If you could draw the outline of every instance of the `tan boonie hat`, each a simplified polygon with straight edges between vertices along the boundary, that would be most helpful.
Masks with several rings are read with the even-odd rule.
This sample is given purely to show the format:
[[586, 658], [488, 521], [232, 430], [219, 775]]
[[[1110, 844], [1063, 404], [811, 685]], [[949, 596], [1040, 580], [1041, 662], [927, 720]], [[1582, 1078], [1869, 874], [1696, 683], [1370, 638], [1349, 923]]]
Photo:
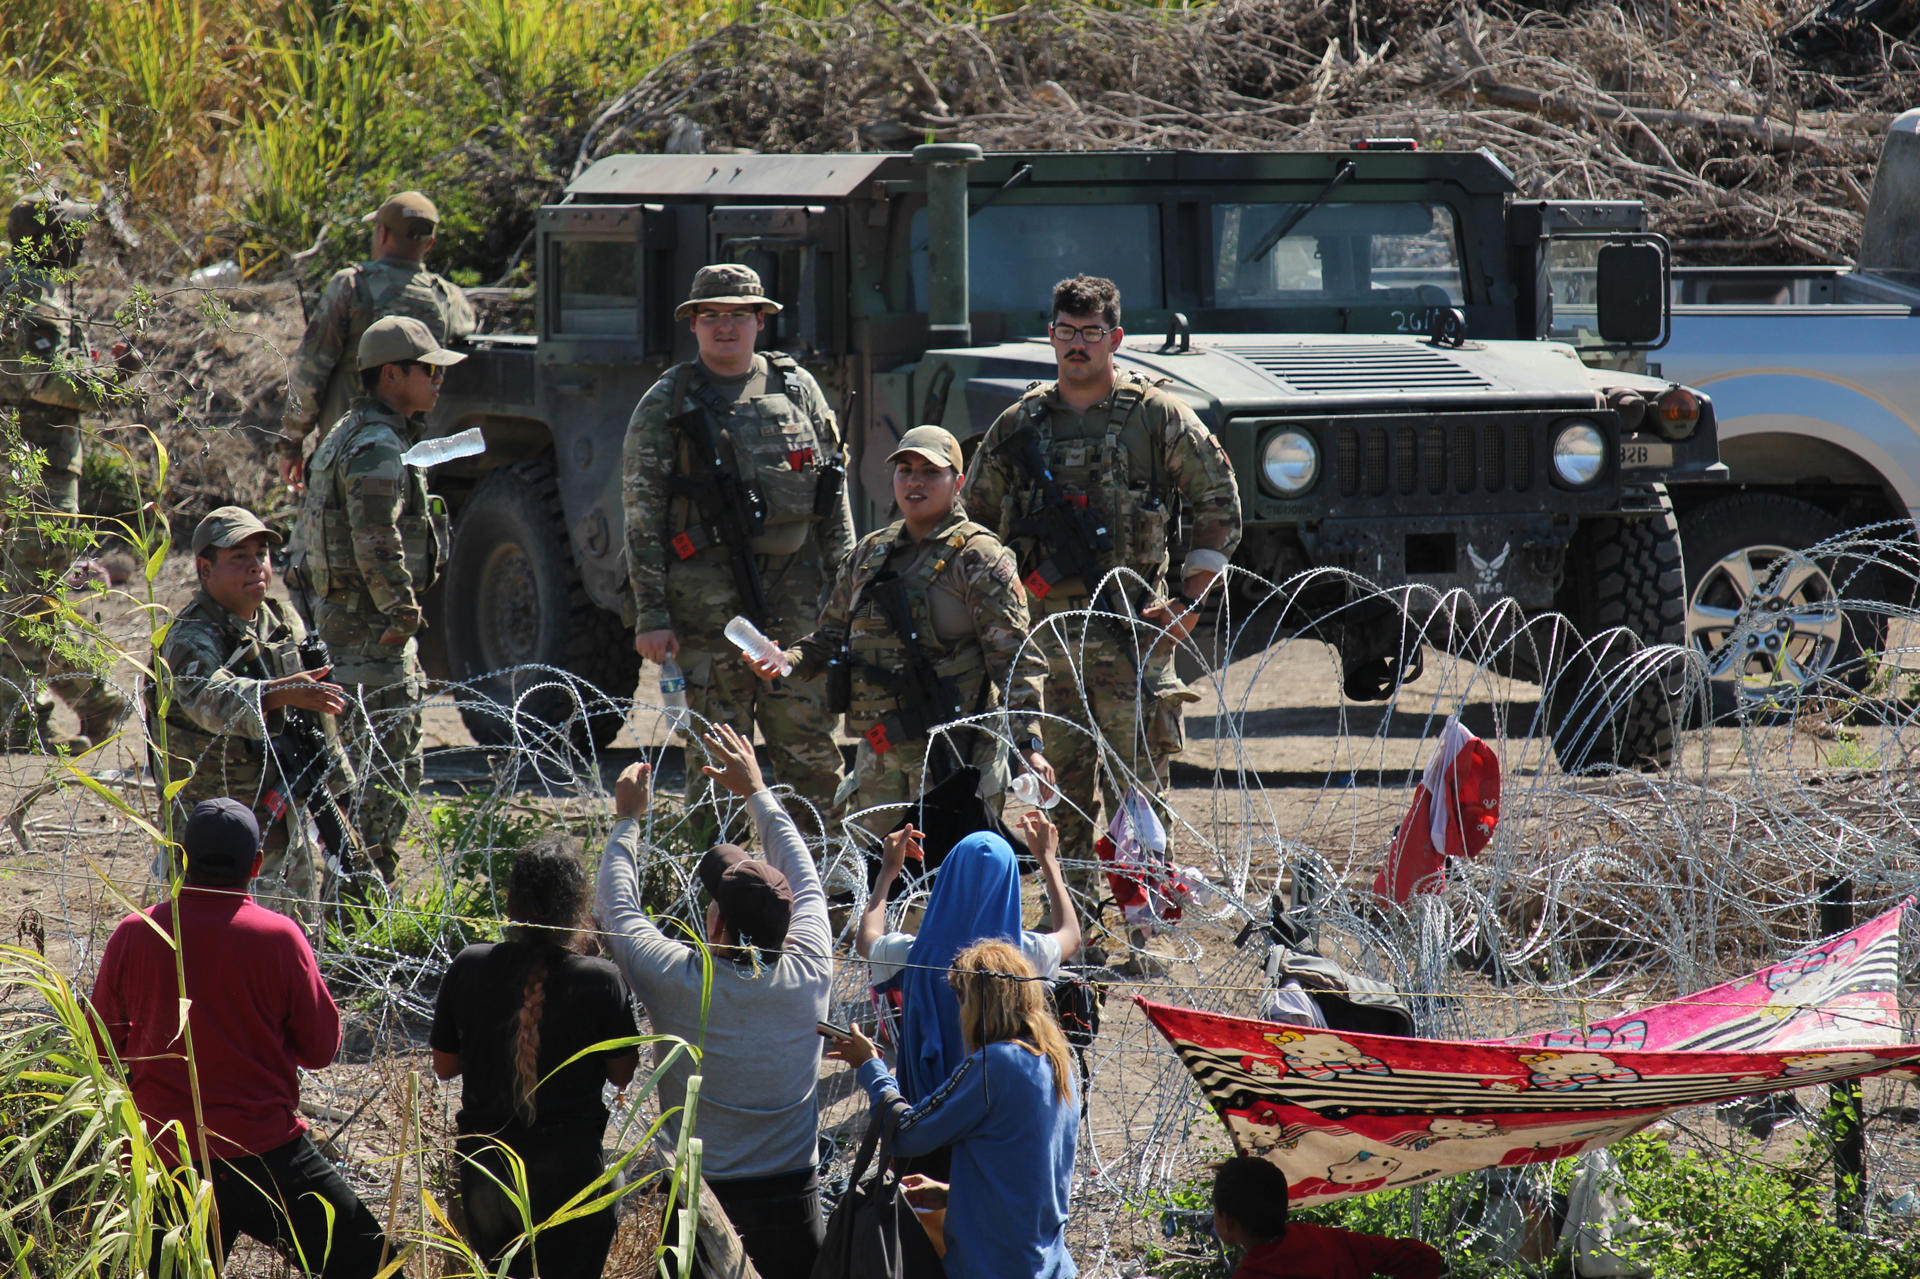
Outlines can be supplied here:
[[962, 451], [955, 437], [943, 428], [931, 425], [923, 425], [912, 428], [902, 436], [897, 447], [885, 460], [891, 464], [907, 454], [913, 454], [939, 465], [950, 467], [957, 471], [964, 471]]
[[357, 350], [358, 369], [365, 370], [392, 363], [417, 362], [433, 365], [450, 366], [467, 358], [464, 354], [441, 348], [422, 321], [408, 316], [388, 316], [374, 322], [363, 334]]
[[363, 217], [363, 223], [383, 225], [397, 235], [412, 237], [414, 233], [413, 222], [422, 220], [436, 226], [440, 219], [437, 209], [429, 199], [419, 192], [407, 191], [390, 196], [379, 208]]
[[769, 313], [780, 313], [782, 305], [763, 295], [763, 283], [755, 270], [742, 264], [716, 264], [702, 267], [697, 271], [690, 288], [688, 299], [677, 307], [674, 314], [676, 319], [683, 318], [703, 302], [733, 305], [758, 305]]
[[202, 519], [196, 527], [191, 544], [193, 554], [197, 557], [212, 547], [232, 547], [255, 535], [265, 534], [271, 545], [280, 546], [285, 539], [270, 528], [249, 510], [239, 506], [224, 506], [214, 510]]

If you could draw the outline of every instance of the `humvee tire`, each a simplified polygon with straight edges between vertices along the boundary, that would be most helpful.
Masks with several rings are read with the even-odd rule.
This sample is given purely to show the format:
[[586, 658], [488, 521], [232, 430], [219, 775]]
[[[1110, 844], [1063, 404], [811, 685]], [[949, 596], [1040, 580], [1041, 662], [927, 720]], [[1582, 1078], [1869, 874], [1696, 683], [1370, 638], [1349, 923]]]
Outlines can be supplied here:
[[[1661, 490], [1661, 512], [1649, 518], [1583, 521], [1568, 549], [1568, 572], [1559, 598], [1560, 610], [1575, 626], [1581, 638], [1561, 647], [1566, 655], [1543, 689], [1543, 702], [1556, 756], [1563, 771], [1574, 775], [1615, 767], [1658, 771], [1671, 763], [1684, 689], [1678, 686], [1681, 667], [1672, 661], [1650, 663], [1645, 649], [1651, 644], [1684, 645], [1686, 613], [1680, 535], [1669, 497]], [[1618, 627], [1631, 634], [1598, 639]]]
[[[552, 460], [541, 458], [500, 468], [481, 481], [460, 513], [445, 577], [445, 639], [450, 677], [462, 685], [455, 697], [469, 734], [482, 746], [513, 744], [514, 726], [503, 710], [516, 714], [523, 732], [540, 734], [569, 721], [574, 735], [603, 748], [620, 729], [639, 674], [639, 658], [621, 618], [598, 607], [587, 595], [572, 557]], [[604, 707], [582, 720], [580, 702], [561, 677], [549, 671], [515, 670], [533, 663], [577, 674], [620, 708]]]

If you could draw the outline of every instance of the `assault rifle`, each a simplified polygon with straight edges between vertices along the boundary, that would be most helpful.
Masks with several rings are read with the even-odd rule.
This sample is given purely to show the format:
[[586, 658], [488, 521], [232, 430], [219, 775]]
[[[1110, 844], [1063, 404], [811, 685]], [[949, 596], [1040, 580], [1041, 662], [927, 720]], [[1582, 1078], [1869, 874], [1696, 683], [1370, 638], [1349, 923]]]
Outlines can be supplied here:
[[1036, 599], [1043, 598], [1061, 580], [1078, 576], [1092, 595], [1095, 616], [1117, 641], [1122, 655], [1137, 666], [1133, 653], [1134, 638], [1129, 622], [1135, 615], [1115, 581], [1105, 578], [1114, 541], [1099, 514], [1083, 501], [1076, 504], [1062, 491], [1041, 453], [1038, 432], [1030, 424], [1011, 434], [1001, 446], [1041, 495], [1041, 503], [1034, 513], [1010, 521], [1013, 536], [1036, 538], [1047, 555], [1024, 578], [1024, 584]]
[[[288, 707], [285, 730], [269, 743], [277, 764], [277, 781], [261, 800], [267, 827], [286, 816], [297, 802], [316, 823], [328, 868], [344, 881], [363, 876], [371, 867], [354, 829], [326, 784], [334, 766], [331, 745], [316, 713]], [[303, 667], [310, 672], [330, 667], [333, 661], [325, 641], [314, 635], [302, 641], [299, 649]]]
[[769, 606], [763, 582], [750, 543], [765, 530], [766, 505], [758, 487], [741, 477], [705, 411], [695, 408], [669, 419], [668, 427], [684, 434], [699, 474], [672, 478], [673, 493], [692, 500], [704, 523], [704, 528], [687, 530], [669, 539], [668, 546], [683, 561], [710, 545], [725, 545], [737, 589], [747, 605], [747, 616], [762, 628], [769, 624]]
[[[898, 711], [867, 730], [865, 736], [875, 751], [881, 753], [898, 743], [891, 738], [897, 732], [901, 742], [928, 736], [933, 728], [958, 720], [965, 715], [953, 680], [939, 675], [922, 647], [901, 579], [890, 570], [874, 576], [867, 588], [894, 634], [900, 638], [906, 651], [905, 669], [899, 675]], [[956, 767], [960, 758], [948, 742]]]

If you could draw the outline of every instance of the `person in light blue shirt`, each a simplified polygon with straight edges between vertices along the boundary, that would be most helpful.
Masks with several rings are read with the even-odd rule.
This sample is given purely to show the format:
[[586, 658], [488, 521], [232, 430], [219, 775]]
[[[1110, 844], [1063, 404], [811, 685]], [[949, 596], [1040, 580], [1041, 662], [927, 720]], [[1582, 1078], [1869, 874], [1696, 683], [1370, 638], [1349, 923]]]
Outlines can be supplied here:
[[892, 1111], [894, 1154], [907, 1158], [951, 1145], [951, 1179], [946, 1184], [910, 1177], [909, 1196], [918, 1208], [944, 1207], [944, 1265], [948, 1279], [1070, 1279], [1079, 1272], [1066, 1247], [1065, 1232], [1079, 1116], [1075, 1076], [1064, 1035], [1047, 1007], [1047, 985], [1017, 948], [1003, 941], [984, 941], [958, 953], [947, 975], [960, 1004], [960, 1026], [969, 1052], [950, 1076], [917, 1104], [908, 1104], [867, 1037], [855, 1026], [845, 1038], [835, 1036], [829, 1056], [853, 1065], [876, 1110]]

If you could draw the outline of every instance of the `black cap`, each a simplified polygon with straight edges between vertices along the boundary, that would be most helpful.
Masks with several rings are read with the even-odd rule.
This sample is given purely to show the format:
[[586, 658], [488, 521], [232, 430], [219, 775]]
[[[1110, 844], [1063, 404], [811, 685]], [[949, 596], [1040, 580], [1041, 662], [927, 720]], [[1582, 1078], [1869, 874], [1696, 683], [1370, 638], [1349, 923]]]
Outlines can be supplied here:
[[783, 947], [792, 914], [792, 892], [785, 875], [776, 868], [755, 859], [736, 845], [719, 844], [706, 851], [696, 871], [705, 888], [719, 905], [723, 921], [742, 943], [775, 952]]
[[189, 876], [199, 881], [235, 883], [247, 878], [260, 847], [260, 832], [256, 818], [248, 807], [231, 798], [222, 797], [201, 801], [192, 811], [185, 824], [181, 837], [182, 851]]

